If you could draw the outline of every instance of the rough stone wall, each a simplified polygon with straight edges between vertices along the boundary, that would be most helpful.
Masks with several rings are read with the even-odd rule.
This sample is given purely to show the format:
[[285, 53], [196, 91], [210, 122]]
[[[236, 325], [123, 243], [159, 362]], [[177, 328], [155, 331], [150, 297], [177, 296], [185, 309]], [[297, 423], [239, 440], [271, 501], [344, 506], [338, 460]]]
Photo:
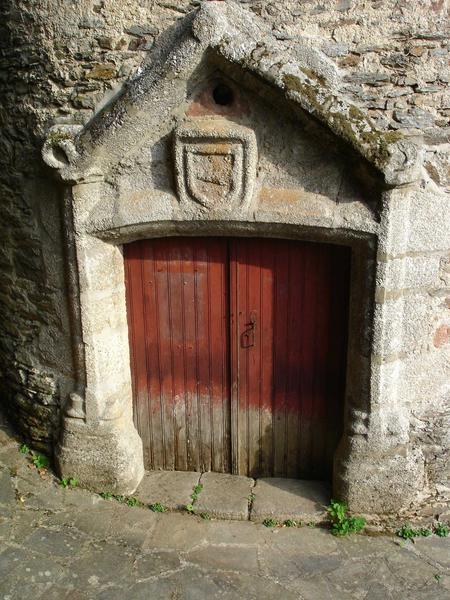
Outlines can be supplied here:
[[[32, 441], [41, 446], [49, 445], [57, 433], [61, 400], [70, 389], [73, 372], [63, 259], [62, 192], [42, 166], [40, 151], [45, 130], [54, 123], [85, 123], [138, 67], [152, 47], [157, 35], [198, 5], [197, 1], [82, 0], [78, 2], [4, 0], [1, 22], [0, 168], [0, 265], [2, 280], [0, 295], [0, 373], [2, 380], [2, 401]], [[409, 334], [409, 344], [383, 353], [391, 356], [392, 371], [403, 381], [403, 394], [411, 407], [413, 436], [425, 453], [429, 483], [423, 499], [433, 497], [437, 505], [450, 498], [447, 381], [450, 333], [449, 242], [445, 220], [450, 189], [450, 170], [448, 166], [450, 99], [448, 8], [447, 0], [315, 0], [241, 1], [243, 8], [264, 18], [278, 37], [318, 47], [342, 70], [342, 90], [352, 102], [364, 108], [381, 129], [421, 134], [427, 145], [422, 195], [418, 193], [409, 208], [412, 222], [407, 244], [391, 254], [399, 257], [398, 269], [407, 269], [407, 287], [401, 297], [387, 297], [385, 316], [398, 326], [401, 314]], [[398, 228], [402, 227], [403, 209], [399, 206]]]

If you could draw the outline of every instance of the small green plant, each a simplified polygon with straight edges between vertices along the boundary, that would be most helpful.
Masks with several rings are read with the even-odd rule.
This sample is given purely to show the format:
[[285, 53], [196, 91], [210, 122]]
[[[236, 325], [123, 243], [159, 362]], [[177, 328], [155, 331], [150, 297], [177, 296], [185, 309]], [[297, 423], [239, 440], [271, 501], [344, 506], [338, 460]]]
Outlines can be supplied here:
[[415, 529], [407, 523], [401, 526], [396, 532], [397, 536], [405, 540], [413, 540], [418, 537], [428, 537], [432, 535], [433, 531], [429, 528], [424, 528], [426, 527]]
[[32, 456], [32, 462], [34, 466], [38, 469], [44, 469], [48, 467], [49, 463], [49, 458], [44, 455], [37, 453], [33, 453]]
[[442, 577], [443, 576], [439, 574], [435, 574], [434, 576], [435, 580], [439, 583], [441, 581]]
[[20, 453], [25, 455], [30, 453], [31, 452], [29, 447], [25, 444], [22, 444], [19, 449], [19, 451]]
[[110, 492], [102, 492], [99, 494], [103, 499], [108, 500], [110, 500], [114, 498], [114, 495]]
[[448, 537], [450, 533], [450, 529], [449, 526], [443, 523], [438, 523], [434, 525], [434, 533], [439, 537]]
[[193, 493], [191, 494], [191, 498], [194, 503], [198, 498], [198, 496], [203, 489], [203, 485], [201, 484], [196, 484], [193, 489]]
[[316, 527], [316, 523], [314, 522], [309, 522], [308, 521], [307, 526], [311, 528], [315, 528]]
[[78, 485], [78, 481], [76, 478], [70, 477], [68, 478], [62, 478], [60, 481], [60, 486], [64, 488], [71, 487], [75, 487]]
[[186, 504], [185, 507], [184, 507], [187, 512], [192, 514], [192, 513], [196, 512], [195, 511], [194, 507], [192, 503], [188, 503], [190, 504]]
[[140, 506], [143, 504], [135, 497], [125, 497], [123, 501], [130, 507]]
[[149, 505], [149, 509], [154, 512], [163, 513], [167, 511], [167, 508], [160, 503], [158, 502], [154, 503]]
[[125, 504], [131, 507], [143, 506], [142, 502], [138, 498], [131, 496], [117, 495], [110, 492], [102, 492], [98, 494], [104, 499], [109, 500], [115, 499], [118, 502]]
[[277, 526], [278, 524], [277, 520], [276, 520], [273, 518], [265, 518], [262, 523], [265, 527], [272, 528]]
[[329, 515], [332, 523], [331, 529], [331, 533], [336, 536], [342, 536], [361, 531], [364, 527], [366, 523], [365, 519], [361, 517], [349, 516], [347, 512], [347, 506], [343, 502], [331, 500], [330, 504], [327, 509]]
[[203, 513], [200, 513], [200, 517], [204, 520], [210, 520], [211, 518], [209, 514], [210, 513], [205, 512], [201, 512]]
[[287, 527], [297, 527], [298, 525], [296, 521], [291, 519], [286, 519], [283, 523], [284, 526]]
[[401, 526], [401, 528], [396, 531], [396, 535], [401, 538], [406, 540], [411, 539], [412, 539], [417, 536], [417, 534], [416, 530], [412, 528], [409, 524], [405, 524]]

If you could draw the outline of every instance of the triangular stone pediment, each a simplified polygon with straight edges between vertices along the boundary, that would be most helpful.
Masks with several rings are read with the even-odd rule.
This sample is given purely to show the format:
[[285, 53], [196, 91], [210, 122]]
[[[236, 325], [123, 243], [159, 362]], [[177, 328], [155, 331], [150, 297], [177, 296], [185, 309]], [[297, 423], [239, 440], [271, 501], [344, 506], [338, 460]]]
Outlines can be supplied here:
[[[273, 115], [298, 122], [307, 132], [316, 126], [328, 129], [330, 154], [339, 139], [350, 147], [381, 176], [385, 184], [392, 186], [407, 183], [417, 178], [420, 165], [420, 148], [413, 140], [402, 138], [399, 133], [379, 131], [362, 110], [348, 102], [340, 88], [340, 75], [338, 69], [324, 54], [304, 41], [287, 41], [276, 39], [263, 21], [231, 2], [206, 2], [164, 34], [156, 48], [137, 75], [127, 82], [122, 91], [83, 128], [56, 126], [51, 130], [44, 148], [44, 159], [51, 166], [57, 169], [64, 180], [74, 182], [109, 178], [119, 165], [122, 172], [140, 155], [142, 160], [147, 160], [150, 151], [154, 162], [161, 164], [154, 169], [156, 180], [164, 180], [164, 176], [156, 172], [166, 158], [160, 142], [189, 119], [208, 116], [222, 117], [230, 122], [230, 129], [252, 125], [246, 108], [253, 98], [271, 103]], [[218, 101], [213, 109], [208, 105], [215, 90], [214, 81], [221, 86], [225, 80], [231, 90], [237, 89], [231, 107]], [[229, 196], [236, 195], [236, 186], [241, 185], [241, 196], [249, 197], [249, 182], [238, 178], [235, 170], [229, 168]], [[227, 164], [239, 165], [238, 143], [233, 150], [229, 147], [229, 159], [215, 159], [225, 173]], [[197, 177], [197, 198], [201, 204], [206, 202]], [[198, 151], [196, 160], [191, 154], [189, 161], [200, 164]], [[248, 164], [255, 162], [253, 149]], [[185, 180], [182, 195], [188, 194]], [[206, 163], [199, 169], [208, 170]]]

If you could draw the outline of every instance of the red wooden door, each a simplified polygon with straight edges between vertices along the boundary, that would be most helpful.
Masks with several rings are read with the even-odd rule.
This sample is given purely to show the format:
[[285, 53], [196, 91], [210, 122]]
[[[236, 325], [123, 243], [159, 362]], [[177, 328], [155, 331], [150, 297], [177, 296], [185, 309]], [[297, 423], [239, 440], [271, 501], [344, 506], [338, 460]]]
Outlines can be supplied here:
[[350, 251], [342, 247], [278, 240], [238, 239], [231, 242], [231, 273], [232, 425], [233, 467], [236, 472], [253, 476], [275, 476], [320, 479], [330, 477], [334, 451], [342, 431], [347, 319], [347, 304]]
[[230, 472], [230, 420], [229, 379], [228, 252], [226, 240], [169, 238], [136, 242], [125, 246], [126, 279], [135, 422], [143, 441], [145, 468]]
[[173, 238], [138, 242], [125, 246], [126, 279], [136, 427], [143, 438], [146, 468], [228, 471], [253, 476], [277, 476], [319, 479], [330, 477], [334, 451], [342, 429], [349, 268], [350, 256], [348, 249], [335, 246], [266, 239]]

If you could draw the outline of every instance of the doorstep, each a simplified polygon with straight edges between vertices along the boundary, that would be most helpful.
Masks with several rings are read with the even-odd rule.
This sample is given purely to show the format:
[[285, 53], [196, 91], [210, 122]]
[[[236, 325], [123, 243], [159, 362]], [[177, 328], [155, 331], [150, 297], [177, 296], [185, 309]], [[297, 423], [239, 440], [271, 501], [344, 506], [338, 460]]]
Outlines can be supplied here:
[[202, 516], [221, 519], [246, 520], [261, 522], [267, 519], [273, 519], [280, 523], [289, 519], [297, 522], [319, 524], [326, 520], [326, 508], [330, 500], [330, 486], [325, 482], [278, 478], [266, 478], [254, 479], [243, 476], [209, 472], [203, 473], [176, 471], [147, 471], [134, 496], [146, 505], [159, 504], [167, 510], [191, 511]]

